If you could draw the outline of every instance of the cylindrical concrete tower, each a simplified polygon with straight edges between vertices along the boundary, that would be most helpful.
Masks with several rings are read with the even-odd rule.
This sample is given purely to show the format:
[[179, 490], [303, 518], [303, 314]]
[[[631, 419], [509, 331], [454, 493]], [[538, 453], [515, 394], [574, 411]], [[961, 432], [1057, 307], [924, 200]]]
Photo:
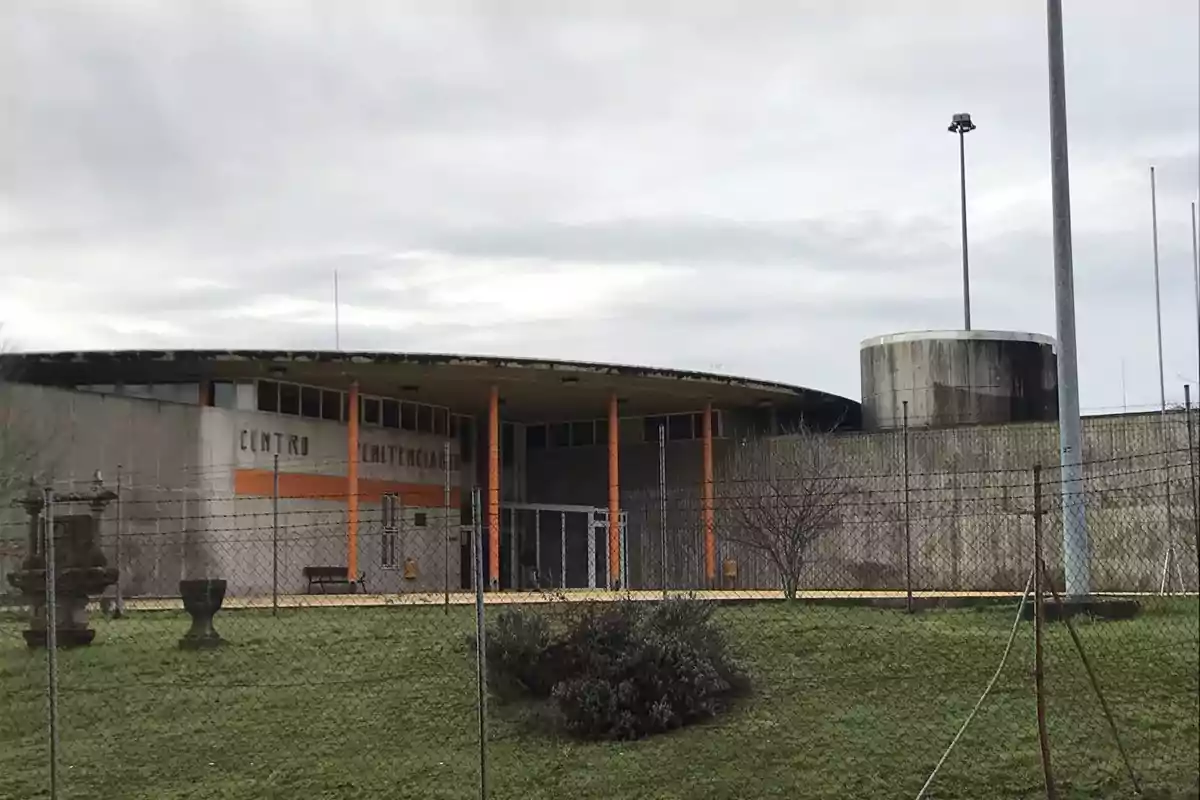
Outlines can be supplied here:
[[1052, 421], [1058, 419], [1055, 339], [1030, 332], [975, 331], [931, 331], [894, 334], [863, 340], [860, 353], [863, 425], [866, 430], [892, 429], [902, 426], [903, 402], [907, 401], [910, 428], [944, 427], [1029, 421]]

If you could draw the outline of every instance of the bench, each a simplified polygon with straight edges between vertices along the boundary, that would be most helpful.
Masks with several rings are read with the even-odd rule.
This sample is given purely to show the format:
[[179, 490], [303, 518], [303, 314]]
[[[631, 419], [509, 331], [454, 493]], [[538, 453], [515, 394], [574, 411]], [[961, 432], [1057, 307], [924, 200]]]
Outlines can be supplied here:
[[308, 566], [303, 568], [302, 573], [308, 584], [307, 593], [312, 594], [314, 585], [321, 586], [321, 594], [326, 594], [326, 586], [333, 585], [346, 585], [351, 593], [355, 593], [360, 585], [365, 589], [365, 573], [360, 573], [357, 579], [350, 579], [348, 567], [342, 566]]

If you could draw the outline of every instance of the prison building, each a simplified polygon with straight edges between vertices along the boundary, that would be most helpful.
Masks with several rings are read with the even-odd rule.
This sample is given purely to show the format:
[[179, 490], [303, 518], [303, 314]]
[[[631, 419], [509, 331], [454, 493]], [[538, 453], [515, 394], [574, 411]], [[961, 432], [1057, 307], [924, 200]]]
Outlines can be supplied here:
[[[8, 379], [6, 404], [37, 449], [41, 470], [60, 482], [83, 484], [98, 475], [120, 494], [106, 538], [115, 552], [125, 596], [173, 596], [182, 578], [220, 576], [234, 594], [313, 591], [313, 567], [335, 567], [371, 593], [459, 591], [473, 587], [472, 531], [479, 529], [486, 589], [658, 587], [709, 587], [720, 579], [713, 509], [714, 464], [732, 439], [781, 432], [803, 420], [824, 427], [858, 427], [861, 405], [844, 397], [796, 386], [702, 373], [622, 365], [491, 357], [370, 352], [192, 350], [7, 354], [0, 365]], [[630, 518], [625, 501], [656, 496], [662, 484], [694, 500]]]

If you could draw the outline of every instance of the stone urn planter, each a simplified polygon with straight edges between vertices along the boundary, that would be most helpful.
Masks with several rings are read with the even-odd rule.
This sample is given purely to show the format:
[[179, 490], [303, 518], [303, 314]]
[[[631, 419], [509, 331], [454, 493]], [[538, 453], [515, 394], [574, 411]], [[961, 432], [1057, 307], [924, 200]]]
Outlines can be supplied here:
[[[95, 631], [89, 627], [87, 608], [90, 596], [98, 595], [118, 580], [118, 570], [108, 565], [97, 540], [101, 517], [106, 506], [117, 495], [103, 488], [98, 474], [89, 491], [78, 493], [57, 493], [50, 495], [33, 487], [18, 503], [24, 507], [29, 517], [29, 539], [27, 556], [16, 571], [8, 575], [8, 580], [30, 609], [29, 628], [22, 633], [30, 648], [46, 647], [48, 643], [48, 627], [53, 623], [58, 647], [88, 646], [95, 639]], [[47, 601], [47, 536], [51, 537], [54, 548], [54, 607], [52, 616]], [[45, 502], [48, 497], [56, 505], [52, 526], [45, 523]], [[88, 513], [70, 513], [82, 506]]]
[[224, 579], [207, 578], [203, 579], [180, 580], [179, 586], [184, 608], [192, 616], [192, 626], [179, 643], [179, 648], [189, 650], [212, 649], [221, 645], [223, 641], [213, 626], [213, 618], [222, 606], [227, 584]]

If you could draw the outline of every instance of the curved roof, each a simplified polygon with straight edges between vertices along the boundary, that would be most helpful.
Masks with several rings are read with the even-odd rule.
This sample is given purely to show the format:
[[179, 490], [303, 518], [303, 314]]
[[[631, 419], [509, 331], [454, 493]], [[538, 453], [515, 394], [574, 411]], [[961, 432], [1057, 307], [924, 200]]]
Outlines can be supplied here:
[[63, 385], [274, 379], [335, 388], [357, 380], [363, 392], [447, 406], [467, 414], [485, 411], [491, 386], [498, 385], [508, 418], [526, 421], [548, 421], [602, 416], [609, 397], [616, 392], [624, 414], [635, 415], [695, 411], [706, 402], [725, 408], [774, 406], [857, 423], [859, 404], [847, 398], [794, 385], [701, 372], [592, 362], [452, 354], [294, 350], [127, 350], [12, 353], [0, 357], [17, 380], [38, 384]]

